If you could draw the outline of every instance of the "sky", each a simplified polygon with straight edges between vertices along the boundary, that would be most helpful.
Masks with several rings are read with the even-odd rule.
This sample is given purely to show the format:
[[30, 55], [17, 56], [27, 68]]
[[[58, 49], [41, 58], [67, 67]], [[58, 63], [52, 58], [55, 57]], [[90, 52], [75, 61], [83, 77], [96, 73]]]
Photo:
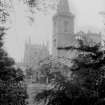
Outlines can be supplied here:
[[[23, 58], [24, 54], [24, 49], [25, 41], [29, 41], [28, 40], [30, 36], [31, 42], [33, 44], [42, 44], [48, 42], [49, 42], [50, 45], [49, 45], [51, 48], [52, 33], [53, 35], [52, 31], [53, 27], [52, 26], [52, 17], [54, 12], [48, 13], [42, 13], [40, 12], [33, 15], [34, 17], [34, 22], [30, 24], [29, 25], [29, 21], [26, 17], [28, 16], [26, 15], [30, 15], [28, 12], [28, 14], [24, 11], [27, 11], [26, 7], [19, 3], [20, 2], [15, 2], [14, 4], [13, 2], [14, 8], [15, 9], [13, 12], [11, 16], [12, 26], [11, 24], [11, 29], [9, 29], [6, 36], [5, 37], [5, 48], [10, 56], [14, 58], [17, 62], [21, 62]], [[69, 2], [70, 10], [75, 16], [75, 32], [80, 31], [78, 30], [83, 30], [88, 31], [86, 30], [99, 31], [103, 31], [104, 27], [103, 25], [104, 17], [98, 13], [102, 12], [100, 11], [105, 11], [105, 0], [68, 0]]]

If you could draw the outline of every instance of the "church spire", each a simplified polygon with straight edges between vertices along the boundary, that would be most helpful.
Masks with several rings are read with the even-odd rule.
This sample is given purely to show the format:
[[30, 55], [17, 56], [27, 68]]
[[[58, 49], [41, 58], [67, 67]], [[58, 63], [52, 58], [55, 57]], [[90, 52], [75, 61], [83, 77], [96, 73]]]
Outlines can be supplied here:
[[69, 5], [68, 0], [60, 0], [58, 6], [57, 10], [59, 14], [60, 13], [68, 13], [69, 11]]

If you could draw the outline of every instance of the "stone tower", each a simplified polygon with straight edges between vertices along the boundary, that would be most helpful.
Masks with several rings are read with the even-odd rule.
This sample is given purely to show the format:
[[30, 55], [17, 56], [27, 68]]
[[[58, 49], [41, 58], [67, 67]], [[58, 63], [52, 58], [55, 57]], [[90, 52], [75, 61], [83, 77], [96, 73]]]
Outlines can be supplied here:
[[54, 56], [65, 57], [65, 54], [66, 56], [68, 51], [64, 50], [60, 50], [57, 48], [61, 47], [65, 47], [70, 46], [72, 45], [75, 38], [74, 33], [74, 17], [72, 13], [70, 12], [68, 0], [60, 0], [58, 5], [57, 7], [57, 11], [53, 18], [53, 40], [52, 44], [53, 42], [52, 52]]

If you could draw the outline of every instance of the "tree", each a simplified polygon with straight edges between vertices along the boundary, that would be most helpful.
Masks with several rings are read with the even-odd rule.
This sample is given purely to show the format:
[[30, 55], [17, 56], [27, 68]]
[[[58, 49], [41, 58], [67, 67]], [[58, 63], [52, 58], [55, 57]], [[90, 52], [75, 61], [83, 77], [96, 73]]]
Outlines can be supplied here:
[[[14, 14], [12, 13], [16, 12], [15, 10], [15, 6], [14, 4], [18, 3], [16, 2], [21, 3], [18, 5], [22, 5], [24, 10], [23, 10], [26, 15], [24, 16], [27, 18], [29, 19], [27, 20], [31, 20], [27, 22], [32, 23], [34, 22], [35, 15], [33, 15], [39, 12], [46, 13], [50, 12], [48, 11], [51, 10], [55, 10], [58, 2], [60, 0], [52, 0], [54, 1], [50, 0], [1, 0], [0, 3], [0, 23], [2, 18], [2, 23], [7, 26], [7, 24], [4, 23], [9, 22], [10, 22], [10, 24], [8, 24], [10, 28], [11, 22], [12, 21], [13, 22], [11, 16], [12, 16], [11, 13]], [[11, 21], [9, 21], [10, 20], [11, 18]], [[5, 20], [6, 18], [6, 22]]]
[[58, 75], [62, 75], [66, 78], [70, 78], [70, 70], [68, 66], [58, 60], [58, 58], [55, 58], [51, 56], [46, 58], [45, 59], [40, 61], [39, 63], [39, 67], [37, 71], [38, 72], [40, 72], [40, 76], [41, 74], [43, 78], [46, 82], [47, 80], [47, 83], [50, 83], [53, 79], [61, 77]]
[[4, 45], [3, 38], [6, 33], [7, 27], [5, 25], [7, 21], [9, 16], [8, 7], [9, 6], [7, 1], [3, 2], [4, 1], [0, 1], [0, 103], [1, 105], [5, 105], [12, 104], [10, 105], [19, 104], [24, 104], [24, 105], [26, 104], [26, 100], [27, 96], [28, 96], [26, 91], [26, 87], [24, 83], [24, 76], [22, 70], [18, 68], [17, 70], [15, 67], [15, 63], [13, 59], [9, 57], [7, 53], [4, 49], [3, 43]]
[[5, 105], [12, 104], [10, 105], [19, 104], [23, 104], [25, 105], [26, 103], [26, 101], [25, 101], [27, 97], [26, 88], [25, 84], [24, 83], [24, 77], [23, 73], [21, 69], [16, 69], [15, 67], [15, 63], [13, 59], [9, 57], [5, 50], [4, 51], [3, 44], [3, 37], [5, 33], [5, 28], [1, 27], [0, 28], [0, 85], [1, 83], [0, 88], [0, 103], [1, 105]]
[[44, 102], [44, 104], [49, 105], [65, 105], [63, 104], [70, 105], [79, 105], [77, 104], [85, 105], [83, 104], [87, 105], [90, 105], [90, 101], [91, 103], [97, 101], [97, 98], [93, 97], [95, 98], [89, 98], [89, 94], [90, 94], [87, 89], [82, 88], [77, 84], [75, 84], [71, 81], [66, 78], [62, 75], [56, 75], [60, 77], [59, 78], [55, 78], [54, 80], [50, 82], [50, 87], [48, 84], [48, 87], [40, 92], [37, 93], [34, 98], [35, 102], [39, 103]]
[[[59, 48], [68, 50], [72, 49], [73, 50], [77, 50], [78, 52], [78, 56], [72, 60], [73, 64], [70, 68], [70, 69], [72, 72], [72, 80], [69, 80], [62, 75], [60, 75], [58, 76], [62, 78], [54, 78], [53, 82], [49, 82], [53, 85], [50, 85], [50, 90], [49, 88], [39, 93], [35, 96], [35, 100], [40, 103], [42, 99], [47, 105], [57, 105], [55, 104], [61, 105], [67, 102], [70, 104], [71, 102], [72, 104], [73, 105], [77, 105], [79, 104], [84, 105], [96, 104], [96, 105], [101, 102], [102, 103], [104, 103], [105, 91], [105, 87], [104, 83], [105, 79], [105, 52], [102, 48], [101, 44], [97, 44], [89, 45], [84, 44], [82, 40], [78, 40], [79, 44], [79, 47], [69, 46], [65, 48]], [[98, 99], [98, 103], [97, 101]], [[51, 67], [50, 68], [51, 70]], [[57, 69], [58, 71], [58, 68]], [[63, 97], [60, 97], [61, 96]]]
[[56, 8], [56, 4], [60, 1], [58, 0], [52, 0], [54, 1], [48, 0], [43, 0], [45, 1], [41, 0], [23, 0], [25, 4], [26, 3], [32, 10], [32, 8], [36, 8], [37, 10], [48, 9], [48, 8], [52, 9]]
[[[78, 104], [78, 102], [83, 105], [84, 105], [85, 102], [85, 105], [89, 105], [89, 99], [87, 97], [89, 96], [90, 92], [87, 92], [89, 91], [85, 89], [80, 87], [78, 84], [73, 84], [75, 83], [66, 77], [68, 76], [63, 75], [61, 72], [62, 70], [59, 64], [60, 63], [57, 63], [50, 61], [46, 66], [44, 64], [42, 67], [42, 71], [45, 72], [46, 72], [46, 71], [45, 67], [47, 67], [47, 71], [50, 71], [46, 73], [48, 73], [53, 75], [56, 75], [56, 77], [54, 76], [48, 84], [48, 87], [40, 92], [37, 93], [34, 98], [35, 102], [38, 102], [39, 103], [44, 101], [44, 104], [51, 105], [60, 105], [69, 104], [67, 105], [71, 104], [76, 105]], [[50, 63], [50, 66], [47, 65]], [[65, 71], [67, 70], [63, 68]], [[62, 65], [64, 66], [63, 63]]]
[[104, 79], [105, 74], [104, 70], [105, 72], [105, 51], [101, 49], [101, 45], [99, 44], [97, 44], [93, 46], [87, 46], [82, 44], [78, 49], [79, 51], [80, 49], [80, 53], [77, 58], [73, 60], [74, 64], [71, 69], [73, 70], [73, 74], [76, 75], [77, 79], [81, 81], [83, 81], [79, 83], [84, 87], [90, 90], [92, 90], [96, 92], [99, 96], [100, 98], [100, 92], [97, 90], [99, 90], [99, 86], [102, 80]]
[[[94, 104], [100, 96], [99, 88], [99, 84], [103, 85], [100, 80], [101, 79], [103, 78], [104, 72], [104, 51], [99, 49], [102, 47], [98, 44], [93, 46], [85, 45], [83, 45], [82, 41], [80, 41], [80, 46], [77, 48], [72, 46], [72, 47], [69, 48], [73, 50], [73, 49], [78, 50], [78, 57], [72, 60], [73, 64], [73, 65], [70, 69], [73, 73], [72, 72], [73, 80], [69, 80], [62, 75], [56, 75], [62, 78], [54, 78], [53, 82], [51, 86], [52, 88], [44, 90], [36, 95], [35, 99], [38, 103], [39, 102], [42, 100], [44, 100], [45, 104], [50, 105], [61, 105], [69, 103], [70, 104], [76, 105], [80, 104], [82, 105], [87, 104], [87, 105], [91, 104], [89, 103]], [[67, 49], [68, 51], [68, 48]], [[51, 67], [50, 68], [51, 70]]]
[[72, 104], [74, 98], [79, 97], [81, 93], [80, 90], [81, 92], [80, 88], [75, 85], [71, 84], [70, 81], [67, 80], [64, 76], [60, 75], [58, 76], [60, 76], [58, 80], [58, 78], [56, 79], [55, 77], [55, 81], [54, 79], [51, 85], [50, 83], [50, 87], [47, 89], [40, 92], [35, 96], [34, 100], [39, 103], [44, 101], [44, 104], [49, 105], [64, 105], [64, 104], [68, 105]]
[[72, 71], [73, 81], [75, 84], [78, 84], [78, 86], [88, 91], [89, 91], [89, 97], [87, 98], [92, 97], [103, 98], [105, 97], [105, 87], [104, 89], [105, 85], [104, 83], [105, 79], [105, 50], [103, 49], [102, 48], [101, 44], [97, 44], [89, 45], [89, 44], [87, 45], [83, 43], [83, 40], [78, 40], [79, 44], [79, 47], [77, 47], [69, 46], [64, 48], [60, 48], [58, 49], [73, 50], [77, 50], [78, 52], [78, 56], [72, 60], [73, 64], [71, 68]]
[[[33, 23], [34, 19], [35, 18], [33, 14], [39, 13], [40, 12], [44, 14], [48, 13], [51, 13], [52, 10], [56, 10], [57, 6], [57, 3], [60, 1], [58, 0], [20, 0], [25, 2], [23, 3], [27, 6], [29, 13], [32, 15], [28, 15], [28, 17], [31, 23]], [[49, 12], [49, 11], [50, 11], [51, 12]]]

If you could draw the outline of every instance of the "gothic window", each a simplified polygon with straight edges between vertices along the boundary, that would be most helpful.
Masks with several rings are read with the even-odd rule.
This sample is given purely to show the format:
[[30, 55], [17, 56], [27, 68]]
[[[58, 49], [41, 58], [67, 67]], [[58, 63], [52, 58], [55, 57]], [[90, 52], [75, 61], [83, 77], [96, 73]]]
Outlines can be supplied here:
[[68, 21], [64, 21], [64, 32], [68, 32], [68, 23], [69, 25]]

